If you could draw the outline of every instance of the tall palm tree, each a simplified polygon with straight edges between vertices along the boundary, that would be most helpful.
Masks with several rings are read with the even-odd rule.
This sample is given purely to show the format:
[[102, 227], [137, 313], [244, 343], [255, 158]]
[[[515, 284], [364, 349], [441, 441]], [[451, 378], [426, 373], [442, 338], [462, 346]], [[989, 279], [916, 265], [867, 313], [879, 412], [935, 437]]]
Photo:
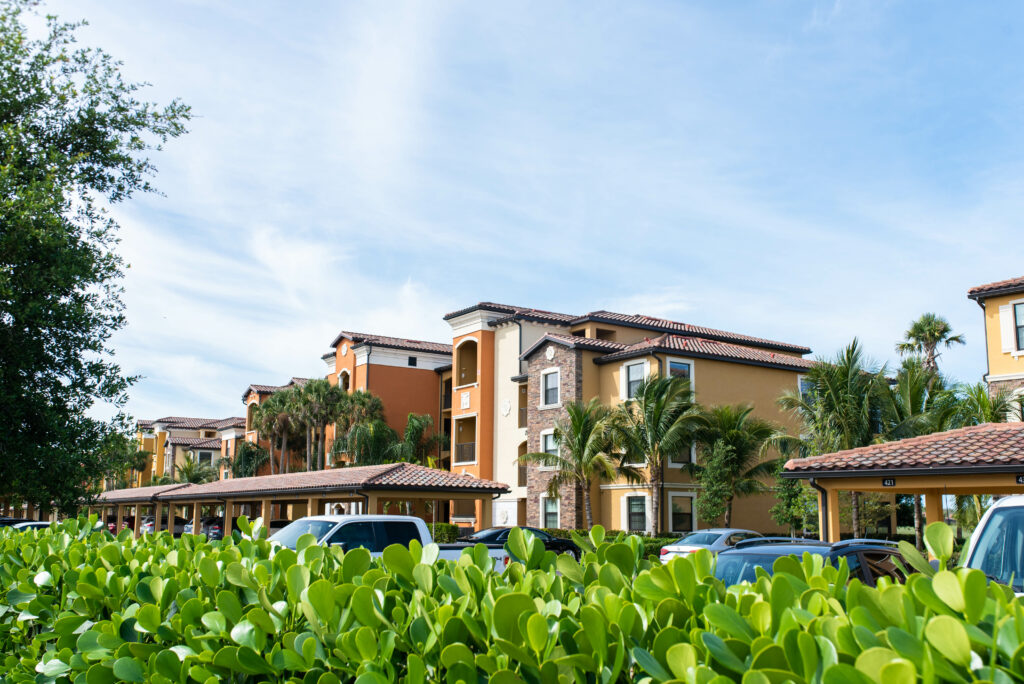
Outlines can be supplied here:
[[[885, 385], [882, 393], [884, 424], [884, 439], [895, 440], [927, 434], [942, 430], [944, 412], [940, 405], [944, 390], [942, 377], [935, 371], [928, 368], [921, 357], [913, 356], [904, 360], [894, 382]], [[921, 495], [913, 495], [915, 537], [917, 548], [923, 548], [923, 516]]]
[[200, 463], [193, 452], [189, 451], [182, 462], [174, 466], [175, 474], [174, 482], [179, 483], [187, 483], [200, 484], [213, 481], [217, 478], [218, 474], [216, 468], [208, 464]]
[[937, 350], [940, 346], [948, 348], [958, 344], [962, 345], [966, 343], [963, 334], [953, 334], [952, 326], [944, 317], [929, 312], [921, 315], [917, 320], [913, 321], [904, 334], [904, 339], [896, 345], [896, 351], [902, 355], [923, 354], [923, 364], [925, 369], [934, 373], [938, 371], [937, 359], [940, 354]]
[[678, 377], [650, 377], [641, 382], [634, 397], [618, 407], [613, 421], [616, 446], [624, 451], [624, 463], [644, 463], [651, 495], [654, 533], [659, 534], [662, 528], [661, 503], [665, 463], [673, 457], [689, 453], [700, 413], [693, 400], [688, 380]]
[[549, 496], [558, 498], [562, 486], [579, 487], [582, 493], [585, 522], [587, 529], [593, 527], [591, 485], [592, 481], [610, 481], [619, 476], [635, 481], [640, 479], [639, 473], [633, 468], [624, 464], [623, 458], [615, 453], [615, 449], [611, 410], [595, 398], [588, 403], [577, 401], [565, 405], [565, 416], [556, 421], [553, 436], [557, 449], [555, 454], [542, 453], [528, 453], [519, 457], [519, 463], [552, 466], [553, 470], [548, 487]]
[[[290, 460], [287, 456], [289, 436], [294, 433], [295, 427], [292, 420], [292, 413], [291, 404], [296, 390], [290, 388], [277, 391], [259, 405], [255, 416], [258, 430], [269, 439], [272, 457], [275, 445], [279, 446], [279, 463], [277, 473], [288, 473]], [[273, 474], [275, 461], [271, 457], [271, 469]]]
[[350, 464], [358, 466], [395, 462], [395, 445], [399, 440], [397, 433], [381, 419], [371, 420], [354, 424], [345, 437], [345, 448]]
[[[804, 424], [802, 446], [808, 456], [855, 448], [872, 444], [881, 430], [881, 395], [885, 384], [884, 367], [876, 368], [867, 360], [856, 338], [833, 359], [817, 363], [810, 368], [805, 376], [810, 388], [807, 392], [788, 391], [778, 400], [779, 406], [797, 415]], [[859, 493], [852, 491], [852, 528], [855, 536], [860, 536]]]
[[420, 414], [410, 413], [407, 418], [407, 423], [402, 439], [393, 445], [391, 457], [398, 462], [416, 463], [432, 467], [437, 463], [433, 455], [439, 447], [443, 448], [448, 445], [449, 439], [445, 433], [433, 432], [433, 418], [428, 414]]
[[314, 459], [314, 469], [321, 470], [326, 467], [326, 430], [327, 426], [338, 421], [349, 395], [342, 390], [325, 379], [310, 380], [303, 388], [303, 394], [308, 405], [307, 409], [312, 422], [313, 429]]
[[753, 495], [768, 490], [767, 481], [774, 475], [778, 465], [778, 458], [765, 459], [768, 448], [783, 438], [780, 428], [771, 422], [752, 416], [754, 407], [750, 405], [722, 405], [703, 409], [698, 416], [695, 432], [695, 439], [702, 456], [701, 462], [687, 466], [691, 474], [699, 479], [704, 473], [704, 467], [718, 448], [722, 458], [716, 459], [717, 471], [714, 478], [722, 481], [729, 494], [725, 502], [724, 523], [726, 527], [730, 526], [734, 498]]
[[255, 476], [260, 468], [270, 460], [270, 456], [266, 449], [254, 442], [244, 441], [237, 445], [234, 456], [222, 458], [220, 462], [231, 471], [232, 477], [239, 478]]
[[972, 384], [960, 384], [939, 396], [936, 401], [943, 429], [952, 429], [987, 423], [998, 423], [1005, 422], [1012, 416], [1019, 417], [1021, 404], [1007, 392], [1001, 391], [992, 394], [984, 381]]

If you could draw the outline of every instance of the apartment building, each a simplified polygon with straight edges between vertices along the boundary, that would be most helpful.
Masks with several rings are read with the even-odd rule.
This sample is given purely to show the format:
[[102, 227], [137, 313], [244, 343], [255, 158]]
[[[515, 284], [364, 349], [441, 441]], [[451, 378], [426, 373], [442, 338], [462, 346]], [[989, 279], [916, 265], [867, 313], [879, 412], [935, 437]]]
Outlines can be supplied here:
[[973, 300], [983, 309], [987, 367], [985, 379], [991, 392], [1006, 391], [1018, 396], [1024, 393], [1024, 276], [973, 287], [968, 292], [968, 298]]
[[[678, 375], [690, 380], [698, 401], [706, 405], [751, 403], [757, 416], [796, 428], [792, 417], [780, 411], [775, 401], [786, 390], [799, 390], [801, 375], [812, 365], [807, 347], [648, 316], [599, 311], [576, 315], [484, 302], [445, 315], [453, 333], [452, 470], [511, 485], [511, 491], [495, 499], [490, 517], [494, 524], [573, 528], [583, 527], [582, 493], [566, 487], [557, 498], [546, 494], [551, 473], [541, 466], [524, 467], [517, 462], [520, 454], [554, 450], [553, 428], [567, 403], [597, 398], [611, 407], [629, 399], [642, 379], [651, 375]], [[624, 482], [594, 483], [591, 490], [595, 521], [611, 529], [650, 531], [654, 526], [649, 488]], [[693, 506], [697, 488], [683, 469], [685, 461], [668, 465], [660, 494], [664, 531], [685, 532], [701, 527]], [[770, 495], [736, 500], [732, 523], [770, 532], [776, 528], [767, 511], [775, 501]], [[484, 519], [483, 503], [454, 505], [452, 520], [468, 526]]]
[[245, 419], [241, 417], [218, 419], [172, 416], [152, 420], [137, 420], [137, 437], [139, 448], [148, 452], [147, 467], [142, 471], [134, 473], [132, 486], [145, 486], [158, 477], [166, 475], [173, 477], [175, 465], [181, 463], [190, 453], [201, 463], [216, 466], [220, 463], [221, 457], [233, 453], [234, 443], [243, 433]]

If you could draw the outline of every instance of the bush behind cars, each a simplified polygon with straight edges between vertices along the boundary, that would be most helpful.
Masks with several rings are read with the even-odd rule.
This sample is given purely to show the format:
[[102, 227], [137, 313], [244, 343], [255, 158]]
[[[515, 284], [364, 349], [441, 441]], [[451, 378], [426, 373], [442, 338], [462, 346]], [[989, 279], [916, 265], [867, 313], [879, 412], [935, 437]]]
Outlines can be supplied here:
[[[606, 538], [601, 527], [576, 540], [584, 552], [580, 562], [555, 554], [516, 530], [507, 547], [520, 560], [499, 573], [483, 547], [470, 548], [456, 561], [436, 561], [436, 546], [389, 547], [376, 560], [364, 549], [323, 548], [305, 536], [295, 551], [272, 548], [260, 526], [240, 518], [238, 537], [211, 543], [200, 536], [147, 535], [135, 540], [127, 530], [116, 538], [82, 517], [36, 533], [0, 532], [0, 645], [6, 682], [114, 682], [301, 682], [309, 684], [448, 681], [537, 682], [688, 682], [692, 684], [818, 682], [1011, 681], [1024, 681], [1024, 609], [1010, 589], [990, 583], [978, 570], [934, 571], [912, 548], [904, 553], [918, 570], [905, 585], [847, 583], [848, 569], [822, 565], [821, 557], [780, 558], [771, 577], [762, 572], [755, 584], [726, 587], [713, 576], [713, 558], [706, 550], [662, 565], [644, 557], [642, 541], [635, 537]], [[928, 546], [943, 560], [953, 554], [950, 529], [937, 524], [929, 527]]]

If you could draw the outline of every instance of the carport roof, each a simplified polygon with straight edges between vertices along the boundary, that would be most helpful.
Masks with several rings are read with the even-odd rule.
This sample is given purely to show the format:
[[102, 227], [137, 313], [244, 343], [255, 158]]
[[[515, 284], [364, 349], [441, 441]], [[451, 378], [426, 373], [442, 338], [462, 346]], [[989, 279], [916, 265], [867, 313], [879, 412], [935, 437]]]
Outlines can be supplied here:
[[783, 477], [793, 478], [810, 477], [856, 477], [875, 474], [911, 474], [916, 475], [965, 473], [1024, 472], [1024, 423], [990, 423], [806, 458], [792, 459], [785, 464]]
[[[165, 491], [153, 492], [159, 501], [220, 500], [226, 498], [257, 497], [284, 494], [309, 495], [380, 490], [415, 492], [496, 494], [510, 491], [508, 486], [502, 483], [409, 463], [395, 463], [364, 466], [336, 468], [326, 470], [220, 480], [204, 484], [176, 485]], [[144, 488], [108, 491], [101, 495], [100, 502], [149, 501], [149, 497], [140, 497], [139, 492], [166, 488], [148, 487]]]
[[159, 496], [178, 489], [189, 487], [186, 483], [166, 485], [110, 490], [101, 493], [96, 500], [100, 503], [144, 503], [154, 501]]

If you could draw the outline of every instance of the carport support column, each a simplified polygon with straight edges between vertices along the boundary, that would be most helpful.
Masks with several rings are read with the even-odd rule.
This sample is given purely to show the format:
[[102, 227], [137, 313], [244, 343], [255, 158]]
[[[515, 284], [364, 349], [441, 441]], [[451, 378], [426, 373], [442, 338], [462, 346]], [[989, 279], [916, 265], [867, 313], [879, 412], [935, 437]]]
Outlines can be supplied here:
[[834, 542], [840, 541], [839, 490], [817, 490], [818, 506], [819, 535], [823, 541]]
[[197, 535], [201, 533], [201, 503], [197, 501], [193, 503], [192, 515], [193, 521], [193, 534]]
[[230, 536], [232, 532], [233, 502], [229, 499], [224, 502], [224, 515], [223, 536], [225, 540]]
[[930, 524], [934, 522], [940, 522], [944, 520], [942, 500], [942, 490], [930, 490], [925, 493], [925, 513], [926, 523]]
[[[115, 506], [115, 535], [119, 534], [122, 528], [124, 507], [119, 504]], [[103, 510], [103, 517], [102, 521], [105, 527], [106, 525], [106, 520], [105, 507]]]
[[482, 515], [478, 519], [481, 530], [492, 528], [493, 510], [493, 501], [489, 499], [484, 499], [479, 502], [482, 506], [481, 509]]
[[263, 527], [269, 531], [270, 522], [272, 518], [271, 512], [272, 510], [272, 501], [269, 499], [265, 499], [261, 501], [260, 515], [263, 519]]
[[375, 515], [378, 513], [380, 500], [377, 494], [368, 492], [365, 504], [367, 508], [362, 512], [365, 514]]
[[134, 518], [133, 525], [135, 538], [140, 536], [141, 521], [142, 513], [142, 508], [141, 504], [136, 504], [134, 507]]
[[153, 526], [153, 531], [154, 535], [158, 533], [161, 528], [162, 507], [163, 509], [162, 503], [154, 501], [153, 508], [154, 512], [153, 515], [154, 519]]

